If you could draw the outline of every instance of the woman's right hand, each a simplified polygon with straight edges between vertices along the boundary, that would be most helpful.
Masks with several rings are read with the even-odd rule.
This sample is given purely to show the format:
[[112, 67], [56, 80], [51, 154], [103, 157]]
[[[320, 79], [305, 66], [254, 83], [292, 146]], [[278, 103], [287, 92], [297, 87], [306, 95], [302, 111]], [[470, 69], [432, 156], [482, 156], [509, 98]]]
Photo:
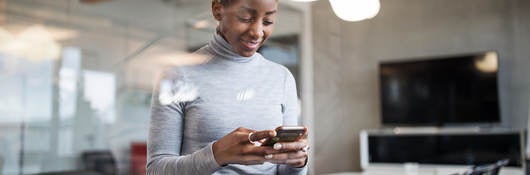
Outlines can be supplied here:
[[[273, 154], [279, 152], [271, 147], [261, 146], [257, 146], [249, 141], [255, 141], [262, 142], [264, 139], [276, 136], [276, 132], [272, 130], [255, 131], [247, 128], [240, 127], [220, 139], [213, 144], [213, 151], [214, 157], [218, 164], [222, 166], [229, 164], [241, 164], [246, 165], [261, 164], [265, 162], [265, 155]], [[254, 133], [249, 136], [250, 133]]]

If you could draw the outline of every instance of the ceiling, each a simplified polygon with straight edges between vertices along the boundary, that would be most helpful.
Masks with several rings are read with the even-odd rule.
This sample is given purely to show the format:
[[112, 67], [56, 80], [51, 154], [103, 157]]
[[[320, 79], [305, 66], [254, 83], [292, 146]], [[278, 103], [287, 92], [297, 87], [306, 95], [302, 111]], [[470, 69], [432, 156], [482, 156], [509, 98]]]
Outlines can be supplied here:
[[[77, 27], [83, 29], [97, 27], [122, 27], [133, 28], [139, 30], [145, 30], [146, 32], [172, 34], [182, 38], [187, 37], [186, 32], [189, 27], [190, 22], [199, 19], [208, 19], [213, 20], [210, 14], [210, 0], [204, 0], [112, 0], [88, 4], [73, 0], [7, 0], [7, 12], [16, 16], [23, 17], [45, 23], [52, 24], [62, 24], [71, 27]], [[285, 5], [280, 5], [278, 22], [275, 29], [275, 35], [287, 35], [299, 33], [301, 24], [300, 23], [301, 15], [297, 10]]]
[[[152, 76], [140, 77], [151, 74], [150, 70], [146, 70], [148, 66], [133, 66], [129, 64], [135, 60], [147, 60], [164, 55], [178, 55], [189, 49], [205, 44], [211, 37], [215, 22], [210, 14], [210, 0], [110, 0], [94, 3], [83, 3], [78, 0], [4, 0], [7, 8], [3, 11], [0, 8], [0, 16], [3, 12], [7, 17], [0, 25], [15, 34], [32, 25], [37, 24], [46, 26], [55, 38], [64, 46], [74, 46], [82, 49], [83, 65], [84, 69], [96, 70], [110, 72], [118, 72], [125, 70], [126, 76], [133, 77], [139, 82], [147, 83], [147, 85], [130, 85], [150, 88]], [[288, 3], [280, 3], [278, 15], [274, 33], [272, 37], [296, 35], [301, 32], [302, 15], [298, 10]], [[196, 30], [192, 25], [199, 20], [207, 20], [214, 24], [208, 29]]]

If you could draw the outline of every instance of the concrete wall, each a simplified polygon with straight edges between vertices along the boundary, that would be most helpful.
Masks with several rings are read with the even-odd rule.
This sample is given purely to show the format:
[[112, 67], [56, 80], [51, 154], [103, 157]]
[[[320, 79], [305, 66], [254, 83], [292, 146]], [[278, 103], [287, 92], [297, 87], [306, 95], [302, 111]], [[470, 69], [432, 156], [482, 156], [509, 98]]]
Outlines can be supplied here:
[[511, 80], [512, 102], [509, 110], [511, 110], [514, 117], [512, 122], [514, 126], [518, 126], [527, 124], [527, 119], [529, 115], [530, 99], [530, 1], [526, 0], [519, 0], [511, 4], [514, 10], [513, 14], [514, 16], [513, 20], [514, 30], [514, 54]]
[[315, 170], [317, 174], [333, 172], [360, 170], [358, 133], [361, 129], [380, 128], [378, 73], [377, 69], [380, 61], [428, 56], [468, 53], [489, 50], [497, 50], [500, 55], [500, 88], [502, 119], [501, 127], [526, 128], [527, 123], [530, 80], [530, 16], [530, 2], [525, 0], [381, 0], [382, 8], [378, 16], [370, 20], [359, 22], [345, 22], [338, 19], [332, 11], [328, 1], [315, 1], [312, 6], [313, 15], [314, 89], [315, 117], [314, 121], [315, 141]]

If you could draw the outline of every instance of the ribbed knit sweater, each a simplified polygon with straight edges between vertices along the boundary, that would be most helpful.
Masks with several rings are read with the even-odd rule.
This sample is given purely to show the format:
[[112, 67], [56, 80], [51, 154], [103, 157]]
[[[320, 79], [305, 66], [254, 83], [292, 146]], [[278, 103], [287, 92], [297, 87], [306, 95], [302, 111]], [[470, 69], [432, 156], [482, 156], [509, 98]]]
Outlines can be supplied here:
[[[256, 130], [273, 129], [281, 125], [297, 125], [299, 110], [295, 81], [291, 73], [284, 67], [265, 59], [261, 54], [257, 53], [249, 57], [243, 57], [234, 52], [231, 47], [219, 34], [215, 34], [213, 39], [207, 45], [195, 52], [208, 58], [206, 62], [196, 65], [176, 67], [166, 72], [158, 86], [154, 89], [148, 143], [148, 155], [147, 174], [165, 175], [208, 174], [307, 174], [307, 167], [299, 168], [293, 168], [286, 165], [279, 165], [268, 163], [257, 165], [247, 165], [231, 164], [224, 166], [219, 166], [215, 160], [212, 149], [212, 143], [239, 127], [244, 127]], [[168, 103], [167, 96], [174, 96]]]

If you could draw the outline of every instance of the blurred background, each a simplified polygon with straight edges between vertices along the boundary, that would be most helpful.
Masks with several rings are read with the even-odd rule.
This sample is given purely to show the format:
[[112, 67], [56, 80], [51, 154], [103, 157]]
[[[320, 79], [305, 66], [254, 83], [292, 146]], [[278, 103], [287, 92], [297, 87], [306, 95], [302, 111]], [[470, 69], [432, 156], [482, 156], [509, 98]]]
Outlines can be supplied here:
[[[212, 37], [217, 24], [210, 12], [211, 1], [172, 0], [0, 0], [0, 170], [0, 174], [25, 174], [69, 172], [83, 172], [78, 170], [94, 169], [111, 174], [145, 174], [145, 145], [149, 125], [151, 94], [157, 75], [169, 60], [175, 59], [177, 64], [187, 64], [188, 53], [205, 45]], [[299, 55], [300, 11], [286, 5], [280, 5], [282, 21], [278, 23], [275, 34], [261, 52], [269, 58], [288, 67], [297, 77]]]
[[[310, 174], [361, 174], [365, 175], [386, 174], [449, 174], [463, 171], [471, 166], [495, 161], [502, 157], [494, 151], [502, 149], [512, 162], [509, 167], [516, 170], [504, 174], [526, 174], [526, 132], [528, 125], [530, 96], [530, 0], [380, 0], [380, 7], [374, 16], [352, 22], [337, 13], [337, 5], [330, 3], [338, 0], [315, 0], [311, 2], [281, 0], [275, 30], [269, 41], [258, 51], [268, 58], [289, 68], [296, 78], [301, 108], [300, 123], [309, 127], [312, 147], [310, 154]], [[158, 74], [166, 66], [193, 64], [189, 53], [208, 43], [217, 25], [210, 13], [211, 0], [0, 0], [0, 174], [145, 174], [146, 152], [145, 148], [149, 124], [151, 92]], [[404, 65], [417, 61], [445, 59], [486, 59], [494, 52], [493, 70], [486, 77], [493, 77], [489, 96], [490, 107], [477, 107], [489, 116], [486, 120], [479, 115], [463, 121], [424, 117], [427, 113], [415, 113], [410, 107], [432, 104], [409, 100], [419, 98], [431, 102], [440, 95], [428, 87], [444, 87], [432, 76], [423, 76], [413, 82], [402, 81], [400, 86], [392, 85], [394, 80], [409, 80], [426, 72], [412, 72], [406, 70], [429, 70], [427, 64], [414, 69], [384, 71], [386, 65]], [[437, 150], [437, 156], [458, 155], [441, 163], [445, 169], [422, 169], [423, 164], [437, 167], [435, 161], [417, 158], [427, 150]], [[472, 90], [459, 95], [455, 104], [460, 105], [481, 98], [472, 92], [484, 90], [483, 86], [471, 83]], [[453, 66], [447, 66], [437, 73], [447, 72], [454, 78], [469, 77], [453, 71]], [[343, 4], [347, 11], [364, 11]], [[454, 134], [467, 136], [467, 139], [453, 138]], [[412, 139], [399, 140], [402, 136], [417, 137]], [[406, 116], [402, 121], [391, 117]], [[441, 110], [433, 110], [428, 114], [437, 114]], [[407, 93], [418, 95], [406, 98]], [[451, 98], [451, 93], [442, 94]], [[450, 153], [441, 151], [454, 150]]]

